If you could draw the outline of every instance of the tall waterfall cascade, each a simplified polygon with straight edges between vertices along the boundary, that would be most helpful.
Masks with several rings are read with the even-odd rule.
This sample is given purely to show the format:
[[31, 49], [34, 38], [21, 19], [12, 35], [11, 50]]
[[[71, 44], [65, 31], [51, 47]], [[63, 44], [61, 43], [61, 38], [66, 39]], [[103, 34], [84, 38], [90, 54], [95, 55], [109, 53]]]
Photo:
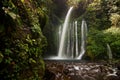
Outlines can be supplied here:
[[64, 47], [66, 34], [66, 30], [67, 30], [70, 17], [71, 12], [73, 8], [74, 7], [70, 7], [70, 8], [66, 16], [65, 20], [62, 31], [60, 43], [58, 54], [58, 57], [62, 57], [60, 58], [64, 57], [63, 49]]
[[[59, 47], [58, 49], [58, 53], [56, 57], [50, 57], [50, 59], [61, 59], [65, 60], [68, 59], [72, 60], [70, 59], [75, 60], [73, 59], [81, 60], [83, 55], [84, 55], [85, 51], [86, 44], [87, 32], [87, 25], [85, 20], [82, 20], [81, 24], [81, 28], [80, 26], [78, 26], [78, 21], [76, 20], [72, 21], [71, 19], [70, 21], [70, 16], [72, 12], [73, 8], [74, 7], [70, 7], [70, 9], [69, 9], [67, 14], [65, 18], [64, 24], [59, 26], [58, 31], [58, 40], [59, 44], [58, 42]], [[81, 32], [80, 30], [81, 29]]]

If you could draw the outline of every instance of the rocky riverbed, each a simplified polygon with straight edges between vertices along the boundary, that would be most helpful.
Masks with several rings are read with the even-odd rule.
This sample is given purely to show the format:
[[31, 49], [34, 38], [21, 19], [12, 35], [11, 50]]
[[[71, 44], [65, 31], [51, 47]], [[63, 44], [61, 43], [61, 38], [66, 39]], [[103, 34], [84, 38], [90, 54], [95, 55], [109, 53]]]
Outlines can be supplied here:
[[114, 66], [107, 63], [98, 63], [86, 62], [82, 63], [84, 62], [80, 62], [68, 61], [70, 62], [64, 61], [45, 61], [46, 65], [45, 76], [44, 75], [44, 80], [120, 80], [120, 67], [118, 66]]

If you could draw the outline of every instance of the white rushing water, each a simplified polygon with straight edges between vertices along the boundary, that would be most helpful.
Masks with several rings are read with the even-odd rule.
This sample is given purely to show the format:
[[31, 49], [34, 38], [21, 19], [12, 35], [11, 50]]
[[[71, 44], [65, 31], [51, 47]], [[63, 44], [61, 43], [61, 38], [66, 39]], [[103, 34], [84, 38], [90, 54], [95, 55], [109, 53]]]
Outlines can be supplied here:
[[65, 56], [63, 50], [65, 41], [66, 33], [69, 21], [70, 15], [72, 11], [73, 7], [70, 7], [70, 8], [66, 16], [63, 27], [62, 32], [60, 43], [58, 54], [58, 57], [64, 57]]

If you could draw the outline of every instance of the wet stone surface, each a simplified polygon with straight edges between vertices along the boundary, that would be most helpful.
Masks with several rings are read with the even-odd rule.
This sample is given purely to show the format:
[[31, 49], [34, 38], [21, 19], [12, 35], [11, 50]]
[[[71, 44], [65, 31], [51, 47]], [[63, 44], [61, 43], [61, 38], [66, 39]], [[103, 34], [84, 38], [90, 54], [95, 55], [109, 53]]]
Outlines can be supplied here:
[[85, 63], [73, 62], [53, 61], [45, 61], [46, 65], [46, 69], [45, 73], [44, 80], [120, 80], [120, 71], [117, 67], [113, 67], [112, 65], [97, 63]]

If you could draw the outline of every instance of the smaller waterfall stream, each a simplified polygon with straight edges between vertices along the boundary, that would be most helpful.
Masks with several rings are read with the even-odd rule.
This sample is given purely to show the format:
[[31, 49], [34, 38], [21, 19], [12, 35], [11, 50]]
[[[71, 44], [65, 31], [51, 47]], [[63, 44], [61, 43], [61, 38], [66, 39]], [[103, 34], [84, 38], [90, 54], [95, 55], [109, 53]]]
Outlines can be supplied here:
[[76, 58], [78, 55], [78, 35], [77, 30], [78, 32], [77, 27], [77, 21], [75, 21], [75, 29], [76, 41], [76, 56], [75, 54]]
[[87, 32], [87, 25], [85, 20], [82, 20], [81, 31], [81, 51], [78, 57], [76, 58], [81, 60], [83, 55], [84, 55], [85, 51], [86, 42]]
[[109, 59], [110, 60], [112, 60], [113, 56], [112, 57], [112, 52], [109, 44], [107, 44], [107, 48], [108, 52], [107, 51]]

